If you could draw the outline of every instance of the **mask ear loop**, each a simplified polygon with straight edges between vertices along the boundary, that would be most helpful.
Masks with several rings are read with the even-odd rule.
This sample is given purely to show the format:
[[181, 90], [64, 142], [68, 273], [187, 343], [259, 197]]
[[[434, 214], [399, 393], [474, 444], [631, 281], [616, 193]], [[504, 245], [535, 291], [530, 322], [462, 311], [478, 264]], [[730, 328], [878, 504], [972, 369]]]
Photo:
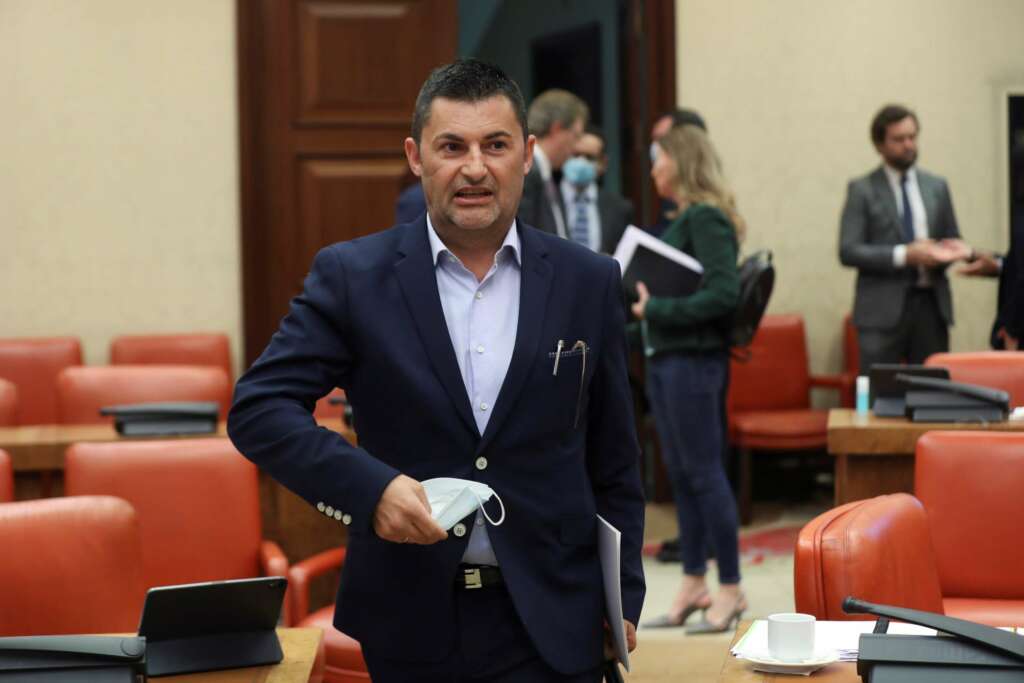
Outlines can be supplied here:
[[484, 499], [483, 501], [476, 491], [469, 489], [472, 494], [477, 498], [479, 505], [479, 509], [487, 521], [493, 526], [499, 526], [503, 523], [505, 516], [505, 509], [502, 500], [497, 494], [492, 492], [492, 497], [497, 500], [501, 508], [501, 516], [496, 522], [491, 518], [486, 509]]

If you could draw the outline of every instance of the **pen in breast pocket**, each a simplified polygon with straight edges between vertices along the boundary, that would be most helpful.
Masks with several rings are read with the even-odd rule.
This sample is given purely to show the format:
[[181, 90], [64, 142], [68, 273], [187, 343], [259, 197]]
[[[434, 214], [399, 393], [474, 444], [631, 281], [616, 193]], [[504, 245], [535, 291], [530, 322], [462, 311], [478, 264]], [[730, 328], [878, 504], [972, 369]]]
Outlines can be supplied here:
[[555, 354], [555, 358], [553, 368], [553, 376], [557, 376], [560, 358], [565, 344], [564, 340], [559, 339], [557, 343]]
[[574, 422], [574, 430], [578, 425], [579, 417], [581, 408], [582, 398], [582, 392], [584, 383], [586, 367], [586, 360], [588, 353], [588, 345], [582, 340], [577, 340], [571, 350], [572, 351], [581, 350], [581, 355], [582, 359], [581, 366], [581, 371]]

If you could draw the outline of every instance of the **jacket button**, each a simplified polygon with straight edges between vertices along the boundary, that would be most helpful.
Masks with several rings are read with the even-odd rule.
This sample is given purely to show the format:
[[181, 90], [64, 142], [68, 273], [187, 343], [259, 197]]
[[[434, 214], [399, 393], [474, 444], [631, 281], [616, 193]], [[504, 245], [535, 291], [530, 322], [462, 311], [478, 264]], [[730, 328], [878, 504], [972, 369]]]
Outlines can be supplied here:
[[350, 525], [352, 520], [351, 515], [347, 514], [344, 514], [341, 519], [342, 523], [347, 526]]
[[325, 504], [321, 501], [316, 504], [316, 509], [322, 513], [325, 511]]
[[343, 515], [342, 511], [338, 510], [335, 510], [333, 515], [334, 519], [340, 521], [343, 519]]
[[457, 523], [452, 529], [453, 532], [456, 537], [463, 537], [466, 533], [466, 529], [465, 525], [461, 523]]
[[332, 506], [326, 506], [324, 513], [329, 517], [333, 515], [334, 509]]
[[476, 459], [475, 464], [476, 468], [481, 471], [486, 469], [488, 465], [488, 462], [486, 458], [481, 456]]

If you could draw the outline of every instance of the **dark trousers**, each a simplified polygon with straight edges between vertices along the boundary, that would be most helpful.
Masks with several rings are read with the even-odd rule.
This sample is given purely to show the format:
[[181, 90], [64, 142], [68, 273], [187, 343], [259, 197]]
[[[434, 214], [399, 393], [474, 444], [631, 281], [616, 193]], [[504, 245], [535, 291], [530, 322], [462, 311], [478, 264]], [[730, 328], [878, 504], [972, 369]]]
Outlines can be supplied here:
[[[457, 641], [454, 649], [441, 662], [431, 663], [396, 661], [388, 650], [371, 650], [364, 646], [363, 653], [373, 683], [517, 683], [525, 681], [541, 683], [600, 683], [602, 676], [601, 668], [578, 675], [566, 675], [556, 672], [541, 658], [521, 622], [505, 586], [494, 586], [470, 590], [456, 589]], [[381, 615], [381, 618], [402, 618], [398, 616]]]
[[701, 355], [666, 353], [648, 359], [646, 386], [676, 504], [680, 534], [680, 550], [684, 573], [701, 577], [706, 571], [705, 546], [709, 541], [717, 560], [720, 583], [738, 583], [740, 579], [738, 551], [738, 522], [735, 500], [725, 472], [722, 456], [723, 446], [722, 414], [723, 396], [727, 389], [728, 359], [727, 354]]
[[867, 376], [873, 363], [898, 363], [921, 364], [931, 354], [949, 351], [948, 326], [941, 314], [932, 288], [914, 288], [908, 291], [902, 315], [898, 324], [891, 328], [858, 328], [858, 340], [860, 355], [860, 373]]

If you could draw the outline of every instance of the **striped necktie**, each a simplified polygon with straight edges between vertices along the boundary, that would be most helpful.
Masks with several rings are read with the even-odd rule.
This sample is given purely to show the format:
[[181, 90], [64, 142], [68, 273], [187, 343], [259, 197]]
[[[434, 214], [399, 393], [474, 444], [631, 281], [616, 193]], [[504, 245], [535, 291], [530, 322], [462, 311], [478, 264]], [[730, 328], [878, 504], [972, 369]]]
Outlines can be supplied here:
[[575, 200], [575, 215], [571, 231], [571, 236], [572, 240], [591, 249], [590, 238], [589, 211], [589, 201], [585, 193], [580, 193]]

